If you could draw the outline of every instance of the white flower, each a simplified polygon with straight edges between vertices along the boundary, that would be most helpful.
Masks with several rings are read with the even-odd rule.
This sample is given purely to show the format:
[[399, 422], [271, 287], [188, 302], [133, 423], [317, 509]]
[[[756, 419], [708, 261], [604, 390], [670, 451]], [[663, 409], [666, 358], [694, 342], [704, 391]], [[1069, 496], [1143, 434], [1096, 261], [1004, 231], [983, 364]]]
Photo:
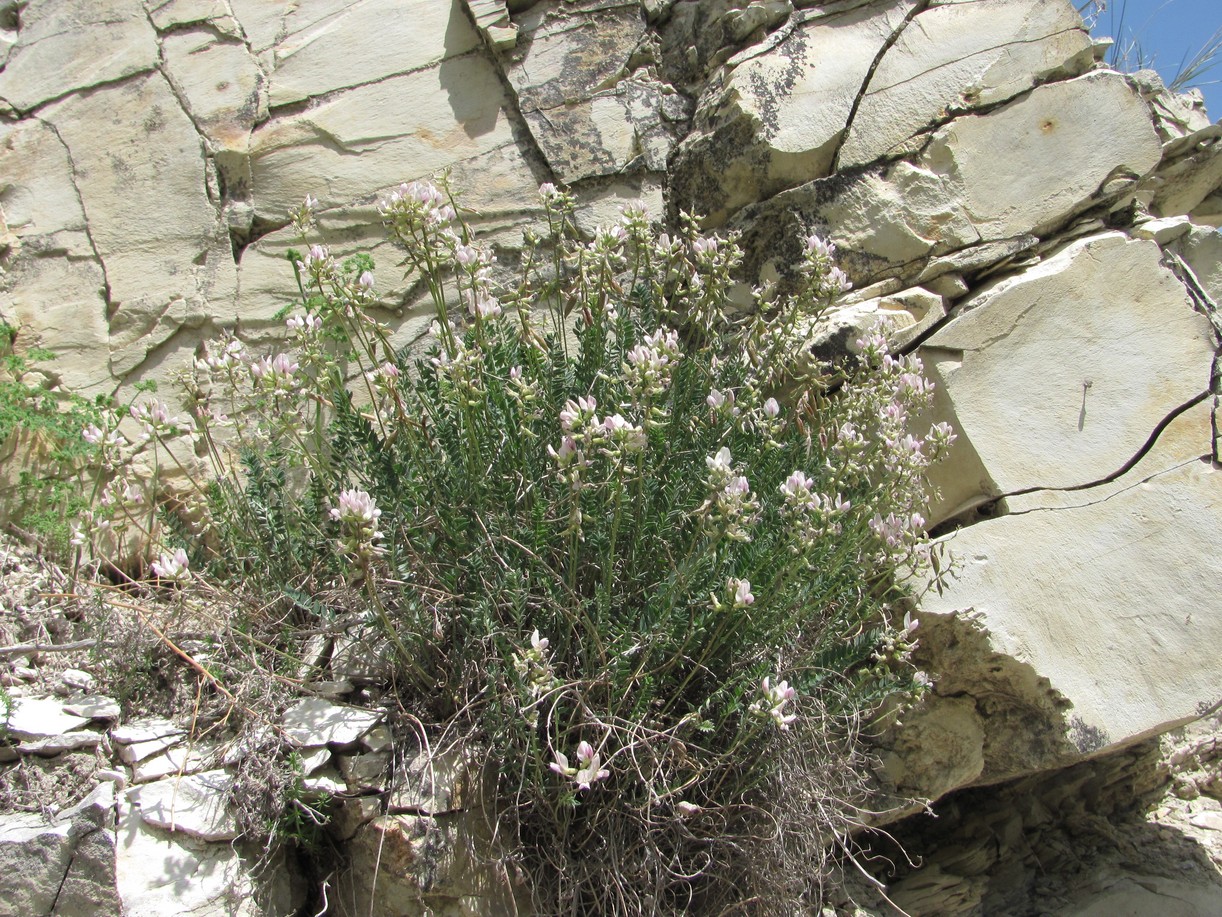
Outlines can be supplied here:
[[751, 591], [751, 583], [746, 579], [740, 579], [730, 578], [727, 582], [727, 590], [731, 597], [735, 608], [745, 608], [754, 603], [755, 598]]
[[780, 414], [780, 408], [779, 404], [775, 398], [770, 397], [764, 404], [763, 409], [766, 416], [770, 419], [774, 419]]
[[715, 455], [706, 457], [706, 465], [711, 472], [722, 474], [728, 477], [732, 470], [732, 459], [730, 451], [728, 447], [722, 446]]
[[179, 548], [172, 555], [168, 553], [162, 553], [158, 559], [151, 564], [152, 572], [159, 578], [181, 584], [187, 582], [190, 578], [188, 558], [184, 549]]

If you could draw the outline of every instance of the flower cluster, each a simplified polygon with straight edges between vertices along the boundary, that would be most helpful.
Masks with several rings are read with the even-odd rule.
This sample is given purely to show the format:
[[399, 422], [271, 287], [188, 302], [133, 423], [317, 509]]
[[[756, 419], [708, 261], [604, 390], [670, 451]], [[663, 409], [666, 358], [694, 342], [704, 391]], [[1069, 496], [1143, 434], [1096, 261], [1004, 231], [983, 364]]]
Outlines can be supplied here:
[[786, 705], [795, 700], [797, 695], [796, 689], [783, 680], [773, 684], [770, 676], [766, 676], [762, 681], [760, 687], [762, 697], [754, 702], [750, 709], [757, 714], [770, 718], [782, 731], [786, 731], [797, 718], [796, 714], [786, 712]]
[[530, 648], [514, 654], [513, 667], [526, 687], [528, 696], [527, 718], [533, 723], [537, 721], [537, 712], [534, 705], [544, 695], [555, 688], [558, 683], [552, 667], [549, 648], [550, 642], [547, 638], [541, 636], [537, 627], [532, 633], [530, 640]]
[[352, 558], [361, 566], [367, 565], [379, 551], [375, 543], [384, 537], [378, 526], [382, 512], [377, 507], [374, 499], [365, 490], [347, 489], [340, 493], [337, 506], [330, 510], [331, 519], [339, 523], [341, 533], [337, 543], [342, 553]]
[[623, 365], [623, 375], [635, 406], [641, 406], [663, 395], [669, 387], [675, 366], [682, 355], [676, 330], [659, 328], [629, 350]]
[[748, 480], [744, 475], [738, 473], [733, 463], [729, 448], [722, 446], [715, 455], [706, 457], [708, 497], [700, 510], [708, 526], [721, 529], [723, 537], [731, 541], [747, 542], [751, 540], [749, 529], [756, 519], [759, 509], [759, 503], [751, 492]]

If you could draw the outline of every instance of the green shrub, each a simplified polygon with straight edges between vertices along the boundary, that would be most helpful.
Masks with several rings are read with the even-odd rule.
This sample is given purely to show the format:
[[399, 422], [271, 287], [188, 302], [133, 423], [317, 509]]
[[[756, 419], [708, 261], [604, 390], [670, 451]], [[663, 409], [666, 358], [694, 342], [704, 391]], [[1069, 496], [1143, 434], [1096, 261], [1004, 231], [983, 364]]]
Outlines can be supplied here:
[[[362, 596], [370, 632], [392, 651], [402, 705], [437, 733], [460, 738], [488, 764], [498, 837], [511, 869], [527, 872], [538, 914], [781, 912], [818, 897], [819, 861], [854, 825], [863, 769], [855, 725], [926, 684], [908, 661], [913, 624], [902, 614], [906, 576], [929, 561], [921, 516], [923, 471], [951, 434], [939, 425], [924, 441], [909, 433], [910, 418], [930, 397], [916, 360], [889, 356], [881, 332], [864, 335], [857, 358], [837, 367], [813, 365], [807, 354], [814, 321], [847, 286], [827, 242], [807, 239], [802, 288], [789, 296], [757, 289], [752, 309], [730, 315], [741, 252], [734, 238], [703, 238], [690, 218], [673, 235], [658, 234], [638, 208], [586, 239], [576, 229], [571, 198], [548, 185], [540, 190], [549, 232], [527, 239], [516, 289], [493, 288], [494, 258], [474, 242], [446, 192], [412, 183], [380, 205], [410, 282], [429, 292], [436, 312], [433, 349], [416, 361], [392, 345], [392, 330], [376, 321], [373, 265], [366, 257], [336, 264], [322, 245], [292, 256], [301, 299], [288, 323], [291, 351], [255, 356], [233, 337], [211, 346], [187, 385], [191, 418], [175, 418], [161, 402], [140, 402], [131, 414], [158, 448], [190, 430], [215, 465], [198, 512], [200, 537], [183, 537], [153, 565], [162, 580], [186, 581], [195, 567], [266, 596], [289, 595], [303, 627], [327, 622], [342, 590]], [[128, 482], [116, 418], [90, 438], [115, 440], [110, 520]], [[304, 234], [310, 219], [308, 203], [294, 217]]]

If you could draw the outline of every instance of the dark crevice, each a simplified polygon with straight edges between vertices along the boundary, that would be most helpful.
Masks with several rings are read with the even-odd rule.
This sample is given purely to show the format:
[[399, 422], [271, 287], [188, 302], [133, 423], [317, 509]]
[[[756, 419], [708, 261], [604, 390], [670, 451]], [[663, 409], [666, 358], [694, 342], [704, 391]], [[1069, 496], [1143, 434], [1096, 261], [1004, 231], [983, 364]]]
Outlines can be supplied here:
[[229, 235], [235, 264], [239, 264], [246, 248], [263, 237], [286, 227], [288, 222], [281, 220], [271, 220], [256, 215], [248, 228], [230, 228]]
[[920, 0], [908, 13], [883, 44], [876, 54], [854, 99], [836, 146], [831, 162], [830, 172], [834, 174], [839, 171], [839, 160], [844, 145], [851, 133], [856, 115], [868, 91], [877, 70], [885, 56], [895, 44], [903, 32], [916, 17], [930, 7], [932, 0]]

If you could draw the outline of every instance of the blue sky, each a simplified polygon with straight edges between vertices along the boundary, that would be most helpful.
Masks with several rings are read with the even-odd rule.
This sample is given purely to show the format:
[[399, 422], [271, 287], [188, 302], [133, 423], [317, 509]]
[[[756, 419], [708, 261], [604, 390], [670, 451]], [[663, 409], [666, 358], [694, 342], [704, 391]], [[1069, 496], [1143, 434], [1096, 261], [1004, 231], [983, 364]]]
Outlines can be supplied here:
[[[1095, 36], [1109, 36], [1126, 45], [1135, 38], [1144, 58], [1151, 61], [1167, 83], [1179, 72], [1182, 62], [1191, 56], [1222, 28], [1222, 0], [1108, 0], [1108, 9], [1099, 18], [1093, 30]], [[1222, 63], [1222, 54], [1219, 65], [1201, 77], [1197, 85], [1205, 94], [1208, 111], [1215, 122], [1222, 118]]]

